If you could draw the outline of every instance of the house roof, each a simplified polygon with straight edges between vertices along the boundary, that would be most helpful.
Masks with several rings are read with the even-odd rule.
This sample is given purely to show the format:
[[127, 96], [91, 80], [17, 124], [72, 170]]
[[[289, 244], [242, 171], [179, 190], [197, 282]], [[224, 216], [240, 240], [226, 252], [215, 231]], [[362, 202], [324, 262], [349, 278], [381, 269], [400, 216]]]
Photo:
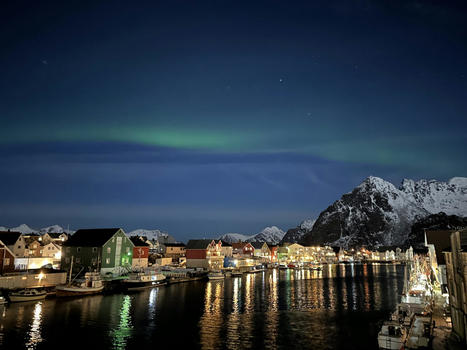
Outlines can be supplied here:
[[37, 243], [41, 246], [42, 245], [40, 241], [39, 242], [38, 237], [24, 237], [25, 241], [28, 246], [32, 244], [33, 243]]
[[222, 240], [221, 239], [222, 246], [225, 247], [232, 247], [232, 243], [231, 245], [229, 242]]
[[163, 245], [165, 245], [167, 247], [183, 247], [187, 246], [183, 243], [179, 242], [175, 243], [163, 243]]
[[446, 264], [444, 254], [442, 254], [443, 251], [449, 249], [451, 245], [450, 238], [451, 234], [456, 230], [426, 230], [425, 232], [428, 245], [429, 244], [433, 244], [435, 248], [436, 257], [438, 264]]
[[45, 234], [47, 234], [53, 239], [59, 239], [62, 234], [68, 235], [64, 232], [48, 232]]
[[211, 239], [199, 239], [197, 240], [189, 240], [186, 246], [186, 249], [206, 249], [213, 240]]
[[250, 243], [255, 249], [261, 249], [263, 247], [264, 243], [265, 242], [259, 242], [255, 241]]
[[65, 242], [64, 246], [80, 246], [97, 247], [102, 246], [121, 228], [105, 228], [103, 229], [81, 229], [77, 231]]
[[232, 243], [233, 250], [234, 249], [243, 249], [246, 245], [250, 244], [251, 246], [251, 243], [249, 242], [239, 242], [235, 243]]
[[14, 245], [19, 238], [20, 238], [22, 234], [20, 232], [8, 231], [0, 231], [0, 241], [1, 241], [6, 245]]
[[145, 241], [143, 241], [141, 237], [137, 236], [132, 236], [128, 238], [130, 239], [130, 240], [134, 245], [136, 247], [149, 247], [150, 245]]

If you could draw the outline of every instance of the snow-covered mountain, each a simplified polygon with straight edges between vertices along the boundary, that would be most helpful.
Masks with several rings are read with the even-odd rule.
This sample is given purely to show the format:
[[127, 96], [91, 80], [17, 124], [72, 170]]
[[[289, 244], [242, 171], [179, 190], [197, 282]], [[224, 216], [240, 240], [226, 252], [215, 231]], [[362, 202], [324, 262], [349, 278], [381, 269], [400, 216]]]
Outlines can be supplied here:
[[126, 232], [127, 236], [143, 236], [152, 241], [158, 241], [162, 243], [174, 243], [176, 242], [174, 238], [166, 232], [164, 232], [158, 229], [137, 229], [135, 230], [130, 232]]
[[9, 230], [15, 232], [20, 232], [23, 234], [29, 234], [34, 233], [38, 234], [53, 233], [59, 233], [66, 232], [70, 234], [70, 233], [74, 233], [74, 231], [65, 229], [58, 225], [54, 225], [42, 228], [38, 230], [32, 228], [26, 224], [22, 224], [16, 227], [0, 227], [0, 231], [5, 231]]
[[39, 234], [52, 233], [61, 233], [65, 232], [69, 234], [74, 234], [72, 233], [76, 232], [70, 229], [66, 229], [58, 225], [53, 225], [51, 226], [45, 227], [40, 229], [39, 232]]
[[344, 195], [321, 213], [311, 231], [306, 233], [302, 239], [304, 244], [312, 244], [329, 243], [343, 246], [366, 245], [370, 246], [389, 245], [402, 245], [410, 239], [409, 234], [413, 223], [429, 215], [444, 212], [450, 215], [467, 216], [467, 178], [454, 178], [447, 182], [442, 182], [434, 180], [404, 180], [399, 188], [381, 178], [370, 176], [351, 192]]
[[20, 232], [23, 234], [39, 233], [38, 232], [38, 230], [33, 229], [27, 225], [26, 224], [22, 224], [16, 227], [10, 228], [10, 231], [19, 232]]
[[247, 235], [236, 233], [228, 233], [221, 236], [218, 239], [225, 241], [229, 243], [234, 243], [240, 241], [255, 242], [253, 241], [273, 243], [276, 244], [280, 242], [284, 236], [285, 232], [276, 226], [271, 226], [265, 228], [257, 234], [251, 235]]
[[271, 226], [263, 229], [263, 230], [252, 237], [251, 237], [247, 240], [251, 242], [255, 241], [260, 242], [265, 242], [277, 244], [281, 241], [285, 234], [285, 232], [281, 229], [276, 226]]
[[289, 229], [283, 237], [281, 241], [281, 243], [296, 243], [301, 241], [303, 236], [311, 231], [316, 221], [316, 220], [311, 219], [307, 219], [303, 221], [297, 227]]

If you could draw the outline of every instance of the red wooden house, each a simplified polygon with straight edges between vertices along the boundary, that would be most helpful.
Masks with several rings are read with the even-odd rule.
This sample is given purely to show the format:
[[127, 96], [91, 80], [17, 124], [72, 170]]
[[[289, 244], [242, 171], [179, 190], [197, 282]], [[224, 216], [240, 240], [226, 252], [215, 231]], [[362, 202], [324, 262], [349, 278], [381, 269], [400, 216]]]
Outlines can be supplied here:
[[16, 269], [14, 264], [15, 260], [15, 256], [11, 250], [4, 244], [0, 241], [0, 274], [9, 273], [7, 272], [12, 272]]
[[248, 242], [240, 242], [236, 243], [232, 243], [233, 250], [233, 254], [236, 255], [251, 256], [251, 258], [254, 254], [255, 248]]

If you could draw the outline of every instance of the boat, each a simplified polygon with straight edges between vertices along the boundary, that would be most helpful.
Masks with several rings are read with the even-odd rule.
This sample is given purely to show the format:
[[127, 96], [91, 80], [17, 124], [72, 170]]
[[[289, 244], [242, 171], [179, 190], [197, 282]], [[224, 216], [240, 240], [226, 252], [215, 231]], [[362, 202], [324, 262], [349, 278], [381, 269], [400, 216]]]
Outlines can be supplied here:
[[60, 285], [56, 287], [56, 297], [76, 297], [101, 293], [104, 288], [103, 282], [101, 278], [100, 273], [96, 272], [86, 272], [84, 278], [85, 279], [73, 284], [72, 282], [66, 285]]
[[11, 302], [22, 302], [33, 301], [42, 300], [46, 298], [47, 292], [43, 290], [31, 289], [24, 289], [18, 291], [9, 293], [9, 298]]
[[291, 263], [290, 262], [287, 266], [287, 267], [292, 269], [297, 267], [295, 264]]
[[217, 280], [224, 279], [225, 277], [222, 272], [218, 271], [210, 271], [212, 272], [208, 273], [208, 279], [211, 280]]
[[394, 350], [398, 350], [403, 348], [405, 342], [407, 337], [406, 330], [398, 322], [394, 321], [385, 321], [382, 326], [381, 330], [378, 334], [378, 345], [380, 349]]
[[129, 291], [134, 290], [139, 290], [147, 288], [151, 288], [157, 286], [165, 284], [167, 278], [163, 274], [157, 273], [154, 271], [148, 271], [144, 272], [136, 272], [130, 273], [128, 279], [124, 279], [122, 282], [125, 289]]

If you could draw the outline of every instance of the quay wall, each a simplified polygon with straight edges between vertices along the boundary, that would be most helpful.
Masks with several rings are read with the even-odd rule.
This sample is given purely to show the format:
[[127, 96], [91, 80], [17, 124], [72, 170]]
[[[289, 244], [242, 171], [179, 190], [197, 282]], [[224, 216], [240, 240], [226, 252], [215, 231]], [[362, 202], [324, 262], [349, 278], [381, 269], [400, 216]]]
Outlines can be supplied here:
[[44, 273], [42, 274], [38, 273], [20, 274], [16, 275], [0, 276], [0, 289], [10, 289], [8, 290], [17, 289], [31, 288], [46, 287], [53, 287], [61, 284], [65, 284], [67, 276], [66, 272], [60, 272], [56, 273]]

